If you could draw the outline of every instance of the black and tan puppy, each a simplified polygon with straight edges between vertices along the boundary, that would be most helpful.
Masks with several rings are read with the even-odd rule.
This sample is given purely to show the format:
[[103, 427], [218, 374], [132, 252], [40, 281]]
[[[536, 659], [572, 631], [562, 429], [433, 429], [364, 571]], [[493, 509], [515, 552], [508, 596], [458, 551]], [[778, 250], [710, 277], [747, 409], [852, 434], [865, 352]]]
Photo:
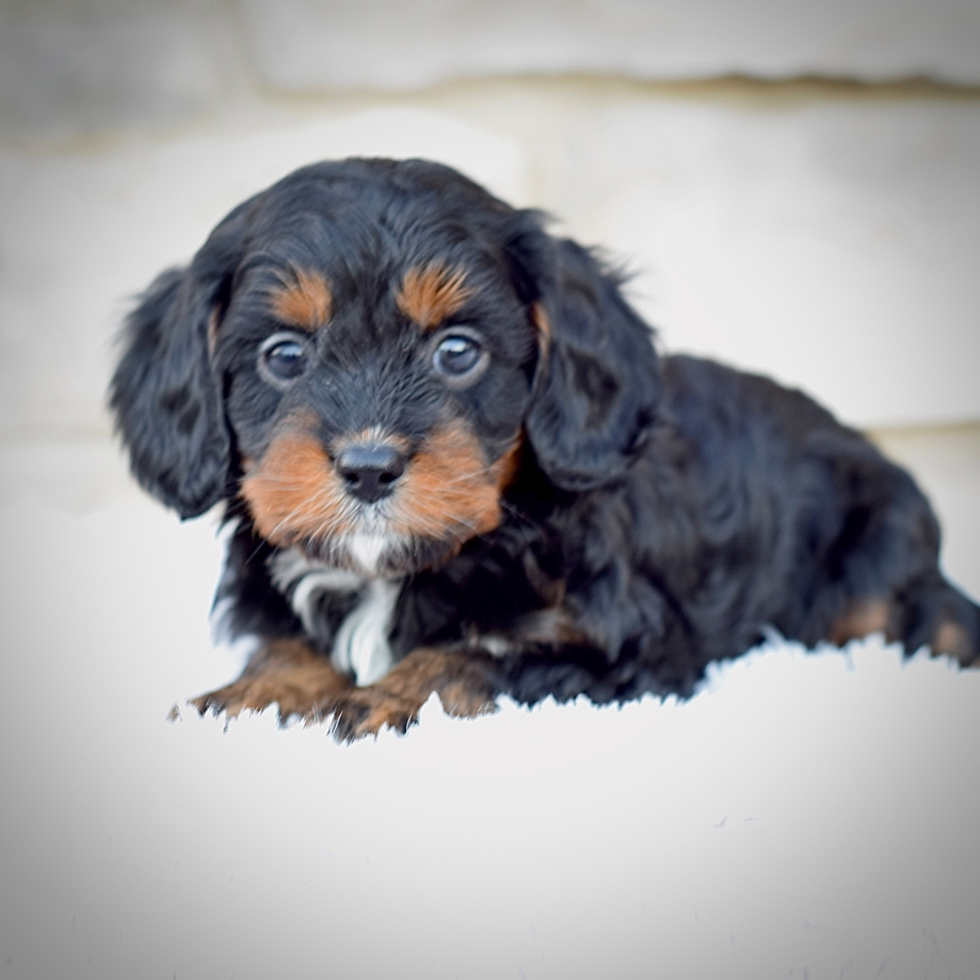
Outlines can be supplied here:
[[940, 531], [913, 479], [806, 396], [691, 356], [657, 357], [649, 328], [624, 301], [617, 279], [587, 250], [544, 233], [540, 214], [512, 209], [447, 167], [420, 161], [352, 160], [303, 168], [237, 208], [218, 226], [187, 268], [162, 274], [130, 318], [110, 398], [138, 480], [186, 518], [220, 504], [234, 529], [219, 594], [231, 635], [254, 634], [262, 644], [239, 680], [195, 702], [230, 714], [278, 703], [280, 714], [330, 719], [340, 738], [408, 725], [434, 690], [451, 713], [473, 714], [490, 709], [500, 692], [526, 703], [585, 694], [600, 704], [655, 693], [690, 693], [710, 661], [738, 656], [759, 641], [766, 627], [811, 646], [882, 631], [912, 651], [924, 646], [971, 664], [980, 652], [980, 609], [947, 583], [936, 566]]

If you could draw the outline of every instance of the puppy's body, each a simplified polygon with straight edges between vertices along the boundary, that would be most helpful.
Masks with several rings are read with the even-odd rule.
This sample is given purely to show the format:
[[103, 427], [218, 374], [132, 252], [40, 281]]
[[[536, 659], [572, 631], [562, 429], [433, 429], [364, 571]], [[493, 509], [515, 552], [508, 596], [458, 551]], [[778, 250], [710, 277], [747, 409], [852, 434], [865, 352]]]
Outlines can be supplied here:
[[[418, 648], [459, 643], [491, 655], [494, 685], [523, 702], [585, 693], [598, 702], [634, 697], [647, 691], [689, 693], [708, 662], [737, 656], [761, 639], [766, 625], [811, 646], [821, 641], [841, 642], [877, 630], [906, 639], [910, 650], [934, 641], [929, 630], [945, 600], [951, 621], [969, 617], [968, 607], [935, 573], [939, 532], [926, 501], [906, 473], [886, 461], [863, 437], [842, 427], [809, 399], [761, 379], [694, 358], [674, 357], [662, 361], [668, 422], [616, 486], [577, 494], [559, 494], [542, 482], [533, 462], [523, 468], [506, 494], [512, 508], [498, 529], [470, 541], [447, 564], [398, 580], [395, 608], [377, 602], [377, 582], [348, 573], [346, 580], [295, 553], [267, 552], [247, 520], [237, 530], [221, 592], [235, 603], [228, 617], [233, 633], [315, 636], [318, 648], [329, 655], [342, 629], [369, 611], [388, 637], [392, 662]], [[268, 606], [254, 603], [256, 594], [268, 597]]]
[[236, 525], [220, 590], [230, 631], [260, 636], [263, 650], [239, 681], [199, 702], [233, 711], [278, 701], [281, 712], [331, 717], [346, 736], [409, 723], [433, 689], [459, 714], [485, 710], [501, 692], [526, 702], [586, 694], [598, 703], [664, 692], [689, 693], [709, 662], [744, 653], [768, 627], [810, 645], [883, 631], [912, 650], [924, 645], [971, 663], [980, 651], [980, 610], [942, 579], [937, 567], [939, 532], [927, 503], [909, 476], [799, 392], [692, 357], [657, 358], [648, 329], [623, 300], [616, 279], [575, 243], [549, 239], [534, 213], [514, 211], [448, 169], [420, 162], [350, 161], [302, 170], [234, 211], [185, 271], [161, 276], [131, 320], [127, 350], [114, 381], [113, 401], [140, 480], [183, 515], [197, 514], [222, 499]]

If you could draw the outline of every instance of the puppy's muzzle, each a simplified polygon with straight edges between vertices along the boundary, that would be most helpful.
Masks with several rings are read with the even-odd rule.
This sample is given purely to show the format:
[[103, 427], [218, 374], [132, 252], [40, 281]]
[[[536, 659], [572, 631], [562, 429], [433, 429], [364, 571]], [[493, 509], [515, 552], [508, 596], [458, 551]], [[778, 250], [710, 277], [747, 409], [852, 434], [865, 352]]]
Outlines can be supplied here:
[[370, 442], [348, 445], [337, 456], [335, 464], [338, 473], [343, 481], [345, 491], [353, 497], [369, 503], [375, 502], [390, 494], [405, 471], [407, 460], [406, 456], [391, 444]]

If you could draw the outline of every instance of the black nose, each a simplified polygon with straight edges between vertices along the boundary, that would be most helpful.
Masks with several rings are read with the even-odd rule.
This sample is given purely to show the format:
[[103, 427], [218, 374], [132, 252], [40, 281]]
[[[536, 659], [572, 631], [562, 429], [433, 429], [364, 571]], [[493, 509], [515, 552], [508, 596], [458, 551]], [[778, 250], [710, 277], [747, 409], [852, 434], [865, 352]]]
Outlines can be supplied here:
[[406, 457], [391, 445], [380, 443], [352, 444], [343, 449], [336, 458], [336, 468], [343, 480], [348, 493], [367, 502], [374, 502], [391, 493], [393, 485], [405, 470]]

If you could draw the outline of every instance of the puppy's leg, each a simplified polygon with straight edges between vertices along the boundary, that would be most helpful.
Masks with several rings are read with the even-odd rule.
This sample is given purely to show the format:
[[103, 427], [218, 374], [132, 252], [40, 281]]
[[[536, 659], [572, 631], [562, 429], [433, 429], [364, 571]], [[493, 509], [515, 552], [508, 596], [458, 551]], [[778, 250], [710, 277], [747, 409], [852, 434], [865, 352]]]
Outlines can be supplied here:
[[343, 691], [351, 686], [349, 681], [336, 671], [325, 656], [317, 653], [300, 639], [282, 639], [267, 643], [252, 657], [239, 678], [229, 685], [194, 699], [190, 702], [202, 715], [209, 709], [216, 714], [224, 711], [228, 717], [235, 717], [246, 709], [259, 711], [277, 702], [280, 721], [296, 714], [312, 720], [330, 713], [332, 704]]
[[938, 572], [910, 586], [900, 598], [901, 634], [907, 651], [911, 653], [923, 646], [928, 646], [934, 655], [948, 655], [964, 666], [977, 665], [980, 660], [980, 608], [945, 580]]
[[892, 599], [860, 599], [853, 601], [833, 623], [827, 637], [835, 645], [842, 646], [851, 640], [863, 637], [875, 632], [882, 632], [889, 643], [900, 639], [909, 655], [927, 646], [935, 656], [948, 655], [964, 666], [976, 665], [980, 657], [980, 608], [936, 573], [916, 581], [898, 592]]
[[837, 454], [827, 462], [833, 469], [835, 486], [847, 496], [837, 524], [838, 537], [825, 549], [823, 560], [838, 605], [822, 636], [838, 645], [879, 630], [891, 641], [900, 639], [909, 655], [926, 646], [936, 655], [949, 655], [965, 666], [976, 664], [980, 655], [980, 608], [943, 578], [939, 565], [940, 528], [929, 504], [909, 474], [875, 454], [850, 452]]
[[463, 647], [416, 649], [402, 660], [378, 682], [370, 686], [349, 688], [333, 701], [333, 732], [339, 740], [351, 740], [377, 732], [385, 725], [402, 732], [417, 721], [418, 712], [433, 692], [437, 693], [446, 711], [454, 716], [471, 717], [496, 711], [495, 697], [500, 689], [493, 679], [491, 658]]
[[898, 611], [894, 604], [888, 600], [877, 598], [861, 598], [851, 602], [842, 613], [833, 621], [827, 637], [834, 646], [842, 647], [852, 640], [862, 638], [876, 632], [883, 633], [888, 643], [897, 639], [898, 629], [896, 622]]

